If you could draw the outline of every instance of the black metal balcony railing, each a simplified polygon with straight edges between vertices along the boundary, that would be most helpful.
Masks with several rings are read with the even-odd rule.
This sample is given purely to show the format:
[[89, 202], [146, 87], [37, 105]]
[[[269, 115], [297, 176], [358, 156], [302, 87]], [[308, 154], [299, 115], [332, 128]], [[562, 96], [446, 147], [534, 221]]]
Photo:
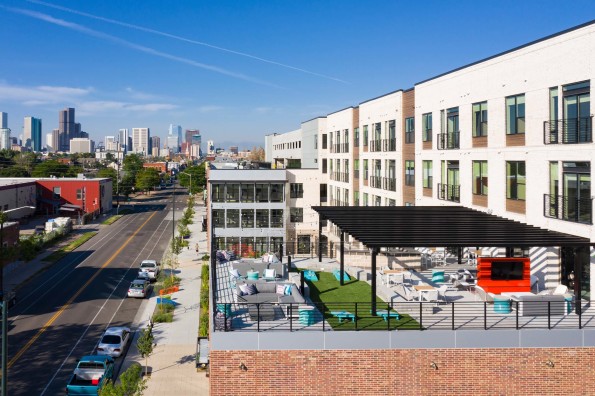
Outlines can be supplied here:
[[567, 144], [592, 143], [592, 116], [590, 117], [586, 117], [544, 121], [544, 144]]
[[[385, 302], [377, 302], [374, 308], [370, 302], [309, 302], [307, 312], [302, 303], [240, 303], [216, 302], [213, 314], [214, 331], [256, 332], [271, 331], [381, 331], [404, 330], [414, 331], [439, 330], [522, 330], [539, 329], [552, 330], [594, 328], [593, 315], [571, 301], [510, 301], [506, 303], [481, 301], [422, 302], [412, 301], [394, 301], [389, 303]], [[346, 318], [337, 318], [334, 312], [344, 312], [351, 315]], [[316, 243], [306, 247], [311, 253], [316, 247]]]
[[381, 188], [381, 177], [379, 176], [370, 176], [369, 179], [370, 186], [374, 188]]
[[383, 177], [382, 182], [382, 188], [385, 190], [392, 191], [396, 191], [396, 179], [393, 177]]
[[382, 151], [389, 152], [397, 151], [396, 150], [396, 138], [393, 138], [389, 139], [383, 139], [382, 142]]
[[347, 172], [340, 172], [339, 174], [339, 178], [338, 180], [342, 182], [349, 182], [349, 173]]
[[410, 131], [412, 132], [406, 132], [405, 135], [405, 142], [406, 144], [410, 144], [415, 142], [415, 136], [414, 131]]
[[571, 199], [569, 197], [544, 194], [544, 217], [553, 218], [568, 221], [586, 224], [592, 224], [592, 216], [593, 198]]
[[457, 130], [457, 132], [446, 133], [442, 133], [438, 134], [438, 150], [455, 149], [459, 149], [460, 145], [459, 138], [460, 134]]
[[438, 199], [450, 201], [455, 202], [460, 202], [460, 185], [454, 185], [438, 183]]
[[349, 152], [349, 145], [348, 143], [344, 143], [340, 146], [342, 146], [342, 151], [340, 152], [347, 153]]
[[380, 140], [371, 140], [369, 143], [369, 150], [373, 152], [378, 152], [382, 150], [382, 141]]

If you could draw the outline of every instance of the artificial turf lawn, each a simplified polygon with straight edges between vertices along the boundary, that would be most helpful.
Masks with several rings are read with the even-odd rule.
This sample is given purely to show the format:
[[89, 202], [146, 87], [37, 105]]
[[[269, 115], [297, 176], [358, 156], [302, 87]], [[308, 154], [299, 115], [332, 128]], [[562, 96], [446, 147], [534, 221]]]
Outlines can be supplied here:
[[[310, 289], [310, 299], [317, 304], [318, 308], [322, 311], [327, 322], [336, 330], [355, 330], [357, 325], [357, 330], [378, 330], [397, 329], [419, 329], [419, 323], [408, 315], [399, 313], [400, 319], [390, 318], [389, 323], [379, 316], [375, 317], [371, 315], [371, 287], [367, 282], [355, 280], [345, 281], [344, 286], [329, 272], [316, 272], [319, 279], [317, 282], [306, 281]], [[347, 311], [357, 315], [355, 323], [345, 320], [340, 322], [338, 318], [330, 315], [330, 311]], [[390, 309], [390, 305], [376, 296], [377, 310], [385, 310]]]

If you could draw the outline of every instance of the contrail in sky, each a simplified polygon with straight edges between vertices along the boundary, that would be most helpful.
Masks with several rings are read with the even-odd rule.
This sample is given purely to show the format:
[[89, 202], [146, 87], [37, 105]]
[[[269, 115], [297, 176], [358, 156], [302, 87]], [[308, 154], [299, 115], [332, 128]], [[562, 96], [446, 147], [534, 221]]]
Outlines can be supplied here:
[[81, 25], [53, 17], [49, 15], [24, 9], [1, 6], [0, 7], [9, 11], [27, 16], [69, 29], [94, 37], [109, 41], [129, 48], [149, 54], [211, 71], [239, 79], [260, 84], [280, 88], [273, 84], [250, 77], [243, 74], [230, 71], [219, 67], [198, 62], [185, 58], [162, 52], [149, 47], [136, 44], [118, 37], [88, 28]]
[[343, 83], [347, 83], [347, 82], [338, 78], [314, 72], [260, 57], [245, 53], [217, 46], [207, 43], [156, 30], [107, 18], [87, 13], [61, 6], [37, 0], [26, 0], [28, 2], [56, 9], [94, 19], [113, 24], [141, 31], [154, 34], [189, 43], [203, 46], [256, 60], [290, 69], [331, 80]]

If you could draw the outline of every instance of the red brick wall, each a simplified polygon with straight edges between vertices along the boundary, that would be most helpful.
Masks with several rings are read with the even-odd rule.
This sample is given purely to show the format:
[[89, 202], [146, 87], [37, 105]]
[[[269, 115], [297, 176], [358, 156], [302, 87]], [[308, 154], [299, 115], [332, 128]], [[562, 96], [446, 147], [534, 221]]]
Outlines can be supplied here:
[[[566, 348], [512, 349], [403, 349], [398, 350], [248, 351], [210, 351], [210, 392], [211, 396], [244, 394], [252, 395], [434, 395], [595, 395], [595, 348]], [[238, 368], [243, 362], [248, 370], [243, 372]], [[551, 368], [545, 364], [550, 359], [555, 366]], [[438, 369], [430, 368], [432, 362], [437, 363]]]

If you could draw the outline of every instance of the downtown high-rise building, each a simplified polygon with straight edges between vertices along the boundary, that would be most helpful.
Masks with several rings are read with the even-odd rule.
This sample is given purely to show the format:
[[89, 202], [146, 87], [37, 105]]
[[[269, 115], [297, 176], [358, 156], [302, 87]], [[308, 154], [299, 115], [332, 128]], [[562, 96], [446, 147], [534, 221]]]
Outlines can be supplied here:
[[124, 129], [119, 129], [118, 136], [118, 140], [120, 144], [122, 151], [125, 153], [132, 150], [133, 145], [132, 144], [132, 137], [129, 132], [129, 128], [122, 128]]
[[185, 132], [185, 142], [191, 143], [194, 144], [193, 140], [194, 136], [200, 136], [200, 131], [197, 129], [186, 129]]
[[52, 151], [55, 152], [59, 151], [60, 137], [60, 130], [57, 128], [52, 130], [52, 141], [51, 148], [52, 146]]
[[69, 151], [70, 147], [70, 140], [76, 137], [78, 137], [75, 120], [75, 108], [65, 108], [59, 112], [59, 145], [56, 150], [59, 151]]
[[34, 151], [38, 152], [42, 150], [42, 120], [38, 118], [28, 116], [24, 118], [23, 135], [23, 146], [30, 148]]
[[11, 149], [12, 143], [10, 136], [11, 131], [8, 127], [8, 114], [5, 112], [0, 112], [0, 149]]
[[151, 139], [151, 152], [150, 154], [155, 157], [159, 156], [160, 142], [160, 137], [156, 136], [152, 136]]
[[132, 128], [132, 148], [131, 152], [138, 153], [145, 155], [149, 155], [151, 151], [149, 150], [151, 149], [150, 132], [149, 128]]
[[50, 152], [54, 151], [53, 142], [53, 132], [49, 132], [51, 133], [47, 133], [46, 136], [45, 147], [48, 152]]
[[106, 151], [119, 151], [120, 149], [119, 143], [116, 138], [115, 136], [106, 136], [104, 139], [104, 147]]
[[170, 124], [167, 139], [167, 145], [173, 153], [180, 153], [180, 146], [182, 142], [182, 130], [181, 126], [177, 125]]

